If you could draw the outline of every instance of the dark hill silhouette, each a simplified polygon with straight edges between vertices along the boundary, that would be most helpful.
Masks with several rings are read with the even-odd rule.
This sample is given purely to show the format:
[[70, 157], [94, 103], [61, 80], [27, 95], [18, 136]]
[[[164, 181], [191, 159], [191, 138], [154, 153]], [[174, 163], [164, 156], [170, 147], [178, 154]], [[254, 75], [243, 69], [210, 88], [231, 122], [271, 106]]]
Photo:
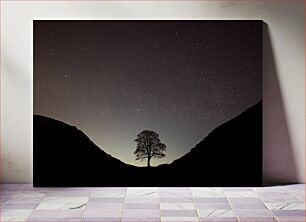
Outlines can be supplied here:
[[75, 127], [53, 119], [44, 116], [34, 115], [34, 185], [43, 186], [66, 186], [79, 185], [81, 186], [92, 185], [92, 181], [100, 180], [103, 181], [103, 176], [110, 177], [122, 169], [128, 167], [128, 165], [106, 153], [98, 147], [82, 132]]
[[83, 133], [75, 127], [47, 117], [34, 115], [34, 186], [260, 186], [262, 174], [262, 101], [255, 105], [231, 120], [216, 128], [187, 154], [171, 163], [149, 168], [128, 165], [106, 153], [99, 148]]
[[178, 172], [185, 175], [192, 184], [197, 184], [197, 179], [206, 180], [205, 184], [213, 186], [221, 184], [223, 186], [260, 186], [262, 183], [262, 103], [261, 101], [236, 117], [221, 125], [214, 130], [188, 153], [182, 157], [172, 162], [171, 166], [174, 174]]

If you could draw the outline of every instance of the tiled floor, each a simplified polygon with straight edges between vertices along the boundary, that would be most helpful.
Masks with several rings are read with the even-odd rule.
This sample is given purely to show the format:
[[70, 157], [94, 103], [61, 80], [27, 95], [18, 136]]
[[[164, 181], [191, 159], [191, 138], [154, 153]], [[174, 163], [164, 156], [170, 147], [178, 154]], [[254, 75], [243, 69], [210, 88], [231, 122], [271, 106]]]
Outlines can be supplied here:
[[190, 222], [199, 221], [253, 222], [257, 221], [274, 222], [272, 221], [286, 222], [305, 221], [305, 185], [300, 184], [294, 185], [269, 187], [255, 188], [158, 188], [154, 187], [150, 188], [111, 188], [33, 188], [31, 184], [1, 184], [1, 221], [109, 221], [114, 222], [119, 221], [123, 222], [146, 221], [156, 222], [161, 221], [179, 221]]

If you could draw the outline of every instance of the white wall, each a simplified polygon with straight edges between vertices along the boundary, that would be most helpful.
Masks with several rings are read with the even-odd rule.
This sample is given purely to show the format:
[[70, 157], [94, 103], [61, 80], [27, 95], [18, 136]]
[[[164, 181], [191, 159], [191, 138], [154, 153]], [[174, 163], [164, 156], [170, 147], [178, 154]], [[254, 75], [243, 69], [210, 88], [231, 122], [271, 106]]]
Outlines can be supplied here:
[[32, 25], [32, 19], [149, 19], [261, 19], [267, 23], [268, 29], [265, 28], [264, 43], [264, 178], [266, 183], [285, 182], [305, 182], [305, 81], [304, 70], [305, 66], [304, 27], [304, 1], [290, 1], [200, 1], [144, 1], [127, 2], [123, 1], [97, 1], [93, 2], [81, 1], [1, 1], [1, 121], [1, 181], [6, 182], [32, 182], [32, 130], [33, 94]]

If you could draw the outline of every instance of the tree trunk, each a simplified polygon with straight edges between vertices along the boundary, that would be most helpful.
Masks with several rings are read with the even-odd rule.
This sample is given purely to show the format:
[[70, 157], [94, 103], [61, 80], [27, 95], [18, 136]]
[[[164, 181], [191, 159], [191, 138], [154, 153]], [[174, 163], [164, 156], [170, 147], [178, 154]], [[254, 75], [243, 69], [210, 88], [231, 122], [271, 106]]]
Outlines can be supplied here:
[[150, 159], [152, 158], [148, 157], [147, 162], [147, 167], [150, 167]]

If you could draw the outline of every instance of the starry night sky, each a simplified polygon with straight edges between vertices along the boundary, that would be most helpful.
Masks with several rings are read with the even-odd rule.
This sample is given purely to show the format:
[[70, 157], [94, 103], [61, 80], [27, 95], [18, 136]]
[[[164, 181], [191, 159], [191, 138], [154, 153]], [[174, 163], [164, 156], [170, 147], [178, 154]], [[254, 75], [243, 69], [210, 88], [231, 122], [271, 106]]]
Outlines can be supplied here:
[[150, 129], [159, 133], [161, 141], [167, 145], [167, 158], [160, 160], [152, 160], [151, 165], [169, 163], [185, 154], [216, 127], [234, 117], [262, 99], [262, 87], [261, 22], [257, 21], [62, 21], [34, 21], [34, 114], [47, 116], [77, 127], [104, 151], [129, 164], [143, 166], [147, 163], [136, 161], [133, 153], [136, 148], [135, 137], [142, 129]]

